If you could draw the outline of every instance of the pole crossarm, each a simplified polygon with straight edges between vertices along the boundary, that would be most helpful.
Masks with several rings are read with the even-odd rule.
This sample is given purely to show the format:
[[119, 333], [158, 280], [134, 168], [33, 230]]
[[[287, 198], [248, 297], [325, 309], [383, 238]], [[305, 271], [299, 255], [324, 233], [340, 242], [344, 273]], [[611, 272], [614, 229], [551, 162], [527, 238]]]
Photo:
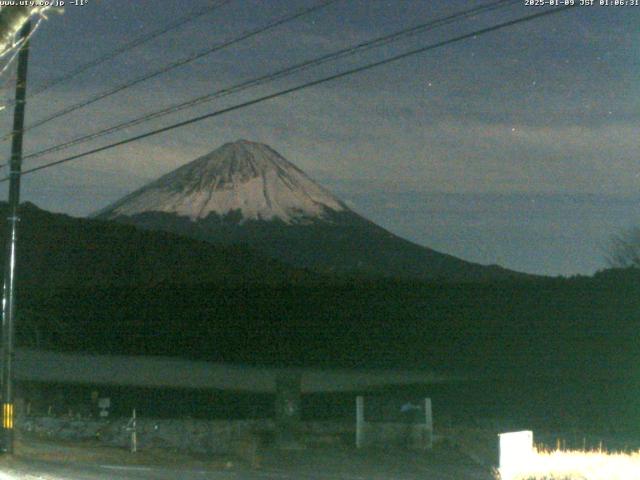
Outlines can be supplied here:
[[0, 57], [2, 57], [16, 45], [16, 37], [18, 37], [18, 41], [25, 38], [20, 33], [27, 22], [34, 15], [40, 15], [52, 7], [48, 6], [4, 6], [0, 8]]

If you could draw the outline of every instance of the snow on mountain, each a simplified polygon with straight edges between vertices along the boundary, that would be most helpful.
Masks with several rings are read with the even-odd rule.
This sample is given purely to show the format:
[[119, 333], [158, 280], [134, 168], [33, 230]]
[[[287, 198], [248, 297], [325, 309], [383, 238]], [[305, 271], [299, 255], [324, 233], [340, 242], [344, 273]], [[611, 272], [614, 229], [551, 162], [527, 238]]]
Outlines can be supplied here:
[[267, 145], [242, 140], [225, 145], [167, 174], [148, 185], [130, 194], [97, 214], [102, 218], [129, 217], [148, 212], [168, 213], [186, 217], [193, 221], [204, 219], [213, 214], [222, 217], [229, 214], [239, 212], [241, 217], [240, 224], [250, 220], [280, 220], [288, 224], [300, 224], [319, 219], [328, 219], [332, 213], [349, 211], [348, 207], [336, 197], [313, 181], [303, 172]]

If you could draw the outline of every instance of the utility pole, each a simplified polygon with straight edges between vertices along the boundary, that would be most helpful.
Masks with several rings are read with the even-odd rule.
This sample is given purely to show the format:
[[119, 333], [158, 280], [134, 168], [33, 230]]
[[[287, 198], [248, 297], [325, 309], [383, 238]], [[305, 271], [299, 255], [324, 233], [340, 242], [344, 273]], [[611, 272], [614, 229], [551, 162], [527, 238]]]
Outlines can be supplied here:
[[22, 151], [26, 95], [27, 70], [29, 49], [28, 37], [31, 31], [31, 23], [29, 19], [19, 31], [19, 40], [23, 41], [19, 53], [18, 59], [11, 156], [9, 166], [8, 233], [5, 262], [3, 297], [2, 336], [2, 433], [0, 449], [3, 453], [13, 454], [14, 432], [13, 364], [14, 350], [15, 292], [15, 277], [17, 238], [17, 230], [19, 219], [20, 183], [21, 177]]

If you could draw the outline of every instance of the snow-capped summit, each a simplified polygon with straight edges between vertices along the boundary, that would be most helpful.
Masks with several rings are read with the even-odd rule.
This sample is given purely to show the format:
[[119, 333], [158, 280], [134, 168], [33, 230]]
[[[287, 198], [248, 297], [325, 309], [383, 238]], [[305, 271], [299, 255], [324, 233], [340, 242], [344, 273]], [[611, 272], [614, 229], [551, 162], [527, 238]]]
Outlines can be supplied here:
[[239, 215], [239, 224], [251, 220], [279, 220], [288, 224], [307, 223], [314, 220], [329, 219], [332, 213], [349, 211], [344, 203], [313, 181], [303, 172], [267, 145], [243, 140], [225, 144], [225, 145], [167, 174], [148, 185], [132, 193], [97, 214], [102, 218], [128, 217], [153, 212], [173, 214], [188, 218], [192, 221], [203, 220], [211, 215], [224, 217], [230, 214]]

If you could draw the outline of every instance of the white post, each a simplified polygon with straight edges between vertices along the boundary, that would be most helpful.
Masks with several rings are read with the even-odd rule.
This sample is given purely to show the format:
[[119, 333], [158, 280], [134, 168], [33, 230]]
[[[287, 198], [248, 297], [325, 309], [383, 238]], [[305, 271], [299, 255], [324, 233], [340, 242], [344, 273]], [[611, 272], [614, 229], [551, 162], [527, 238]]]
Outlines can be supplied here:
[[365, 425], [364, 416], [364, 396], [357, 396], [356, 399], [356, 447], [360, 449], [363, 445], [364, 439], [364, 429]]
[[425, 422], [426, 430], [425, 448], [431, 449], [433, 445], [433, 424], [432, 403], [430, 398], [425, 398], [424, 403]]
[[137, 429], [136, 414], [136, 410], [134, 407], [132, 417], [132, 424], [131, 445], [131, 452], [136, 454], [137, 450]]

